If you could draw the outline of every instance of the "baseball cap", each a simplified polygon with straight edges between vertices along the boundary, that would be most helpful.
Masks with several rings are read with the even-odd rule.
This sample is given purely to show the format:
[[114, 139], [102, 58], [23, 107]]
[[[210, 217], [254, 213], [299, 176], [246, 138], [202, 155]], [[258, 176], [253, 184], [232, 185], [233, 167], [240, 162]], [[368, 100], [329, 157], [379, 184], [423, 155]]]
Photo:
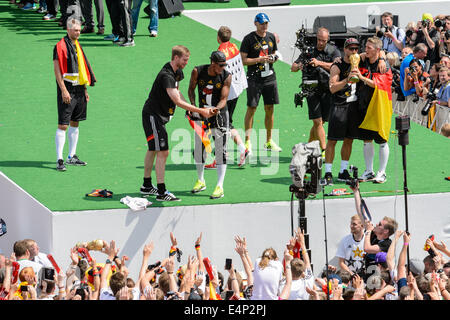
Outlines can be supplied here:
[[355, 38], [349, 38], [345, 41], [344, 45], [344, 49], [345, 48], [351, 45], [359, 45], [359, 41]]
[[226, 63], [226, 57], [224, 53], [220, 51], [213, 51], [210, 56], [211, 62], [222, 63]]
[[430, 20], [432, 22], [434, 21], [433, 16], [429, 13], [424, 13], [422, 16], [422, 21], [426, 20]]
[[378, 252], [375, 257], [375, 261], [378, 265], [378, 263], [382, 263], [386, 262], [386, 254], [387, 256], [386, 252]]
[[415, 275], [419, 275], [423, 273], [425, 269], [425, 266], [423, 261], [419, 259], [415, 258], [409, 260], [409, 268], [411, 272]]
[[254, 22], [257, 22], [261, 24], [266, 22], [270, 22], [270, 20], [267, 14], [263, 13], [260, 13], [256, 15], [255, 18]]

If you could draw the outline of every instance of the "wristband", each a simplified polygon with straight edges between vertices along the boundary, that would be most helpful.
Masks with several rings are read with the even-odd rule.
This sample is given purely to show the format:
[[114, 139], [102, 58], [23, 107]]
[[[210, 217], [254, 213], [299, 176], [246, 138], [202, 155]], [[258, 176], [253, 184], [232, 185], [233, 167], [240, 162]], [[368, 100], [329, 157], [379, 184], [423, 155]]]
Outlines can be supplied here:
[[404, 246], [408, 246], [410, 244], [406, 242], [405, 241]]
[[109, 259], [107, 259], [105, 263], [106, 264], [112, 264], [112, 261]]
[[172, 246], [170, 249], [169, 254], [169, 256], [174, 256], [172, 255], [176, 254], [176, 247]]
[[200, 244], [196, 244], [195, 247], [196, 250], [200, 250]]
[[416, 85], [419, 84], [419, 81], [414, 81], [415, 86]]

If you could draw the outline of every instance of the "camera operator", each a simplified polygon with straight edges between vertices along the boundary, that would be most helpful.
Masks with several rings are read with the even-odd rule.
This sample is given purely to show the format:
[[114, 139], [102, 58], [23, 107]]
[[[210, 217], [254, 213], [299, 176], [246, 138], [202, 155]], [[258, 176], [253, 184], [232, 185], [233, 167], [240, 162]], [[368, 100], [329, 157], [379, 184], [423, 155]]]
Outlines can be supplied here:
[[335, 58], [340, 57], [340, 51], [332, 44], [328, 43], [329, 39], [329, 30], [321, 26], [316, 33], [317, 43], [312, 54], [312, 57], [307, 65], [304, 65], [300, 62], [302, 58], [301, 56], [291, 65], [291, 72], [297, 72], [302, 69], [302, 78], [305, 78], [305, 75], [310, 79], [318, 80], [318, 86], [312, 95], [307, 97], [309, 119], [313, 121], [313, 126], [310, 131], [309, 142], [319, 140], [322, 151], [326, 149], [326, 137], [323, 125], [328, 119], [331, 106], [331, 94], [328, 85], [328, 78], [323, 77], [323, 69], [328, 73]]
[[398, 27], [393, 24], [393, 14], [389, 12], [384, 12], [381, 17], [382, 26], [376, 28], [377, 36], [382, 40], [383, 44], [383, 50], [387, 52], [395, 52], [400, 55], [403, 48], [403, 42], [405, 38], [405, 31]]
[[410, 64], [411, 60], [416, 59], [423, 60], [427, 55], [428, 49], [426, 45], [422, 43], [418, 43], [413, 49], [413, 52], [406, 56], [403, 60], [400, 67], [400, 85], [403, 93], [405, 97], [411, 95], [415, 93], [415, 88], [411, 88], [410, 90], [405, 90], [404, 86], [405, 70], [405, 69], [409, 67], [409, 62]]
[[431, 64], [439, 62], [439, 54], [440, 34], [436, 28], [434, 24], [434, 20], [431, 14], [425, 13], [422, 17], [422, 21], [418, 21], [418, 27], [419, 29], [417, 35], [416, 44], [423, 43], [427, 46], [428, 50], [426, 60], [430, 60]]
[[[440, 57], [450, 54], [450, 15], [443, 17], [439, 17], [440, 23], [440, 36], [439, 51]], [[437, 21], [434, 23], [437, 24]]]
[[417, 26], [416, 22], [412, 21], [406, 25], [405, 32], [405, 36], [403, 46], [406, 47], [412, 47], [416, 44], [417, 34]]
[[408, 68], [405, 68], [404, 89], [407, 91], [414, 87], [416, 94], [420, 97], [425, 97], [428, 91], [427, 88], [431, 80], [429, 74], [423, 71], [422, 63], [417, 59], [411, 60]]

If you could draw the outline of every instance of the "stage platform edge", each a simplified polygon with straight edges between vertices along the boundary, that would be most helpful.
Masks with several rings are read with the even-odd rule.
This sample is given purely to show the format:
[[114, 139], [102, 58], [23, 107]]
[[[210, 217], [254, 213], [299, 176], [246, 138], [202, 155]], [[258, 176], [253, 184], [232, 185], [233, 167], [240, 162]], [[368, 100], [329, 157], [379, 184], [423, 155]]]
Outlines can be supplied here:
[[[0, 172], [0, 216], [7, 224], [7, 233], [0, 238], [0, 252], [8, 256], [11, 252], [15, 241], [27, 238], [31, 238], [37, 241], [42, 252], [52, 253], [59, 265], [65, 270], [70, 265], [69, 248], [79, 241], [88, 241], [96, 239], [115, 240], [120, 250], [120, 256], [125, 255], [129, 257], [128, 265], [131, 277], [136, 278], [140, 268], [144, 244], [154, 241], [155, 247], [150, 259], [150, 264], [167, 256], [170, 246], [169, 233], [173, 232], [183, 253], [181, 263], [186, 263], [189, 255], [195, 255], [194, 242], [202, 231], [202, 252], [205, 257], [209, 257], [218, 270], [223, 272], [225, 258], [232, 258], [237, 270], [244, 271], [239, 257], [235, 251], [234, 235], [238, 235], [247, 237], [249, 251], [254, 262], [266, 248], [273, 247], [281, 259], [286, 244], [291, 235], [291, 201], [260, 203], [230, 204], [147, 208], [146, 210], [134, 212], [126, 207], [122, 209], [87, 211], [53, 212], [37, 201], [13, 181]], [[450, 238], [450, 193], [408, 195], [409, 230], [412, 235], [410, 257], [424, 258], [427, 254], [423, 249], [426, 238], [431, 234], [435, 234], [437, 240], [447, 242]], [[326, 198], [325, 203], [329, 263], [336, 265], [335, 253], [340, 239], [349, 233], [350, 217], [355, 213], [354, 198]], [[325, 264], [324, 200], [306, 200], [307, 229], [315, 274], [317, 275]], [[375, 224], [386, 215], [396, 218], [401, 229], [405, 229], [404, 195], [400, 194], [396, 196], [376, 197], [365, 198]], [[298, 226], [298, 200], [294, 197], [293, 207], [294, 219], [294, 227]], [[102, 253], [94, 252], [92, 256], [102, 263], [107, 257]], [[402, 240], [396, 250], [398, 256]]]

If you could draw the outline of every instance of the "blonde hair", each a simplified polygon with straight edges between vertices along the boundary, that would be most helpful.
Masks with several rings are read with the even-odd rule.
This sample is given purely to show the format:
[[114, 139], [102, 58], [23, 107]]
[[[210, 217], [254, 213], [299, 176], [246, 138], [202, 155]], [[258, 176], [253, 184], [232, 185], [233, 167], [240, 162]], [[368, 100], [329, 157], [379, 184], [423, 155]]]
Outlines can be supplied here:
[[269, 265], [270, 260], [275, 260], [277, 259], [277, 255], [275, 250], [272, 248], [268, 248], [263, 251], [259, 265], [260, 268], [263, 269]]
[[172, 48], [172, 60], [174, 60], [175, 56], [181, 57], [190, 55], [190, 52], [188, 48], [182, 45], [177, 45], [173, 47]]
[[388, 230], [390, 236], [396, 231], [398, 227], [398, 223], [392, 218], [386, 216], [382, 219], [386, 221], [385, 226], [384, 224], [384, 229]]
[[445, 123], [441, 129], [441, 134], [446, 137], [450, 137], [450, 123], [446, 123], [446, 125]]
[[373, 44], [375, 48], [381, 50], [383, 45], [381, 39], [377, 37], [371, 37], [367, 39], [367, 43], [369, 43]]
[[397, 52], [391, 51], [393, 52], [388, 52], [386, 55], [386, 57], [390, 63], [392, 60], [393, 64], [392, 62], [391, 66], [400, 66], [400, 62], [399, 55], [398, 56]]

